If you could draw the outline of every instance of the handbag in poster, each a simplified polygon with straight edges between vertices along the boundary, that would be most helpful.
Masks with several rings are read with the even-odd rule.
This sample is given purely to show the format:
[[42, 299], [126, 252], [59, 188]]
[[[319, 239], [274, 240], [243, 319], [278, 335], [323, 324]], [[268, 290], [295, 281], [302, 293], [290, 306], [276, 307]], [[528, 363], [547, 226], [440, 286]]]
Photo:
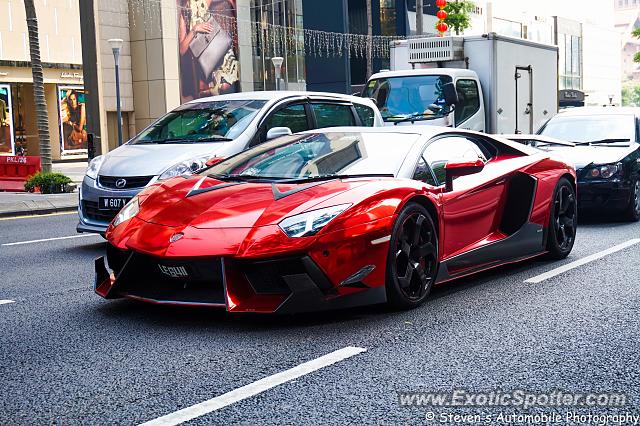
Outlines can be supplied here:
[[228, 33], [223, 29], [215, 19], [211, 17], [208, 22], [213, 28], [212, 33], [197, 33], [189, 45], [189, 48], [207, 81], [211, 80], [214, 72], [222, 62], [227, 52], [231, 46], [232, 40]]

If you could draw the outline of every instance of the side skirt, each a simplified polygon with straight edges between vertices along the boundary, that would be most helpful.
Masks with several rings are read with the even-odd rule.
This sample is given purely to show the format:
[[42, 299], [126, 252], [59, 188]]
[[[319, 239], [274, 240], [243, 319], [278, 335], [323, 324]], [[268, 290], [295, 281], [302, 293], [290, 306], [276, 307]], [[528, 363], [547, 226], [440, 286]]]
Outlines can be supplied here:
[[540, 225], [528, 223], [515, 233], [504, 239], [442, 261], [439, 268], [436, 284], [441, 283], [506, 264], [513, 263], [531, 258], [545, 253], [545, 229]]

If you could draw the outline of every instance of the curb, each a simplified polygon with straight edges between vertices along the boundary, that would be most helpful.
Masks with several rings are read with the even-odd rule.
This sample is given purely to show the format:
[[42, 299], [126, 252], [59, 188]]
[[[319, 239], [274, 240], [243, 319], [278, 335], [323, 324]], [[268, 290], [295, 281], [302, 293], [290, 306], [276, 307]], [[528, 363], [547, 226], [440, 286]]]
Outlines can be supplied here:
[[64, 206], [54, 206], [35, 208], [30, 208], [25, 206], [26, 208], [10, 210], [1, 210], [0, 206], [0, 218], [20, 217], [25, 216], [39, 215], [43, 215], [57, 213], [72, 212], [76, 212], [78, 208], [77, 204], [73, 205]]

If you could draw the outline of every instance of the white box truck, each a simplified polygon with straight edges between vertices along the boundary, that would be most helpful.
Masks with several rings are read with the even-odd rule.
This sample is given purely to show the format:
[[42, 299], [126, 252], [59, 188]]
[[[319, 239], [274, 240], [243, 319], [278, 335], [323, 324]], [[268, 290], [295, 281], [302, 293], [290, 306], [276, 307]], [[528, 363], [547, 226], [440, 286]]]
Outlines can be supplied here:
[[381, 111], [387, 125], [399, 125], [404, 123], [444, 125], [497, 134], [534, 133], [558, 111], [558, 47], [490, 33], [481, 36], [421, 38], [393, 42], [391, 49], [391, 71], [385, 71], [372, 75], [363, 91], [362, 96], [373, 98]]

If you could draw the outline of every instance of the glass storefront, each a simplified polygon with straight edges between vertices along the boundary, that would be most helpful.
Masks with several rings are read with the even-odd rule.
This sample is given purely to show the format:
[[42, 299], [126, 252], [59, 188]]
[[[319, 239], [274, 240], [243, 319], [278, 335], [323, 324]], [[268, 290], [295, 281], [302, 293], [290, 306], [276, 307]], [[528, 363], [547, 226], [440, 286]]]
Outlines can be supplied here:
[[275, 2], [268, 0], [251, 0], [251, 28], [254, 90], [276, 90], [275, 68], [272, 63], [271, 58], [279, 56], [284, 58], [281, 73], [281, 89], [293, 90], [304, 89], [305, 79], [304, 41], [302, 7], [302, 0], [284, 0]]
[[560, 89], [571, 89], [578, 90], [582, 89], [582, 73], [581, 66], [582, 44], [582, 38], [576, 35], [562, 34], [558, 34], [559, 61]]

